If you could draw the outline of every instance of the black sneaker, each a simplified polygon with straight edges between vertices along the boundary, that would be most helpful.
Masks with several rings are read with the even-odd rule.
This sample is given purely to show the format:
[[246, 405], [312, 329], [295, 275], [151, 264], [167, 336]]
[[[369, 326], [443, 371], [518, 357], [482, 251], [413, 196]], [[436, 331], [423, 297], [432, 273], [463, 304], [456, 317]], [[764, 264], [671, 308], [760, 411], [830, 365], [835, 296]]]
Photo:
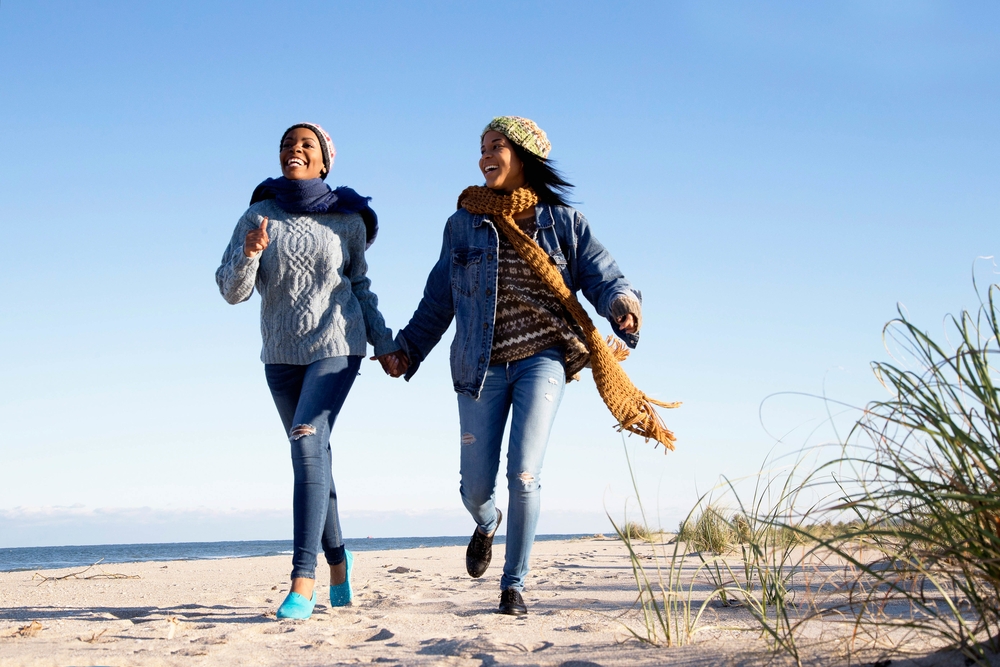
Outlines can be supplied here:
[[466, 565], [468, 574], [474, 578], [480, 578], [486, 571], [491, 561], [493, 539], [502, 519], [502, 513], [498, 508], [497, 513], [497, 525], [489, 535], [484, 535], [477, 527], [468, 545], [466, 555]]
[[507, 615], [518, 616], [522, 616], [527, 614], [527, 609], [520, 592], [512, 588], [502, 590], [498, 613]]

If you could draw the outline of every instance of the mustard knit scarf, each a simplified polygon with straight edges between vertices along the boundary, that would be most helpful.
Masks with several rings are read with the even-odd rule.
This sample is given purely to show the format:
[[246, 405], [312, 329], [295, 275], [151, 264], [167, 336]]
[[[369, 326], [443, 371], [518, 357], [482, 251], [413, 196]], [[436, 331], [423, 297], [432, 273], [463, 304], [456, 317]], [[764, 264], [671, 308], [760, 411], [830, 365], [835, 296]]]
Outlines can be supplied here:
[[650, 398], [633, 385], [619, 363], [628, 356], [628, 348], [610, 335], [606, 342], [576, 297], [566, 284], [550, 256], [515, 223], [514, 215], [533, 208], [538, 203], [538, 197], [531, 188], [519, 188], [509, 195], [500, 195], [483, 186], [472, 186], [462, 191], [457, 205], [473, 214], [490, 215], [498, 228], [511, 243], [519, 255], [559, 299], [584, 333], [586, 345], [590, 353], [593, 377], [600, 395], [617, 421], [619, 430], [626, 430], [662, 444], [669, 450], [674, 450], [675, 436], [665, 425], [653, 407], [675, 408], [681, 403], [665, 403]]

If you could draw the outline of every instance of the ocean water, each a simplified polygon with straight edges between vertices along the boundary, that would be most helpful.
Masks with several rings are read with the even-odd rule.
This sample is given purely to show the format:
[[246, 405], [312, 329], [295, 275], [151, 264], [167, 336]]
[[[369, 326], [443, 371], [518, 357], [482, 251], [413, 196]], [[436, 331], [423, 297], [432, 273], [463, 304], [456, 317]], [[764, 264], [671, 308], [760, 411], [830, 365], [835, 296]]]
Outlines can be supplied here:
[[[0, 548], [0, 572], [48, 569], [90, 566], [99, 561], [103, 564], [150, 561], [192, 560], [284, 555], [290, 555], [292, 551], [292, 540], [267, 540], [263, 541], [242, 541], [100, 545]], [[367, 538], [345, 539], [347, 549], [355, 552], [449, 546], [464, 546], [468, 544], [469, 536], [445, 536], [441, 537]], [[586, 537], [590, 535], [536, 535], [536, 542]], [[504, 544], [504, 535], [498, 535], [494, 544]]]

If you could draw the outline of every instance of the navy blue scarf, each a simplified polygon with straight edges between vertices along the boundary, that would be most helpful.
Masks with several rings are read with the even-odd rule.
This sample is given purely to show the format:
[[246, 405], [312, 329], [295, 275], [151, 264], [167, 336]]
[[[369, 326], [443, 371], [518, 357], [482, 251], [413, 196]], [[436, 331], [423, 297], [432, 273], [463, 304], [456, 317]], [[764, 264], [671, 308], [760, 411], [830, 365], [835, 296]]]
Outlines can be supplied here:
[[366, 228], [367, 247], [373, 243], [378, 231], [377, 215], [369, 205], [370, 197], [363, 197], [351, 188], [341, 186], [334, 190], [321, 179], [291, 180], [282, 176], [276, 179], [268, 178], [256, 187], [251, 197], [250, 204], [269, 199], [274, 199], [278, 206], [289, 213], [360, 213]]

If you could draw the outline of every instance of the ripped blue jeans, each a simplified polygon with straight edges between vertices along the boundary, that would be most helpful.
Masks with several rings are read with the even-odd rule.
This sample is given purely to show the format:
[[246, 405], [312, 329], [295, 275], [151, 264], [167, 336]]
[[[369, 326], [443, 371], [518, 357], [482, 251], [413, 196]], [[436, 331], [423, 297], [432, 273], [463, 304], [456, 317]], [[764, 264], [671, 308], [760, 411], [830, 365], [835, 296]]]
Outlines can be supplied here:
[[290, 577], [315, 579], [318, 552], [321, 546], [329, 564], [336, 565], [344, 561], [345, 555], [337, 505], [337, 496], [332, 474], [331, 430], [359, 371], [362, 356], [342, 356], [318, 360], [309, 365], [265, 364], [266, 379], [290, 443], [294, 478], [293, 503], [293, 569]]
[[461, 494], [463, 502], [482, 532], [489, 533], [497, 527], [495, 488], [501, 455], [501, 446], [508, 415], [511, 414], [511, 429], [508, 448], [506, 474], [510, 501], [506, 515], [506, 548], [501, 588], [523, 590], [540, 510], [540, 472], [551, 429], [565, 386], [564, 356], [560, 348], [551, 348], [523, 360], [488, 367], [480, 398], [476, 400], [464, 394], [458, 395], [461, 430]]

